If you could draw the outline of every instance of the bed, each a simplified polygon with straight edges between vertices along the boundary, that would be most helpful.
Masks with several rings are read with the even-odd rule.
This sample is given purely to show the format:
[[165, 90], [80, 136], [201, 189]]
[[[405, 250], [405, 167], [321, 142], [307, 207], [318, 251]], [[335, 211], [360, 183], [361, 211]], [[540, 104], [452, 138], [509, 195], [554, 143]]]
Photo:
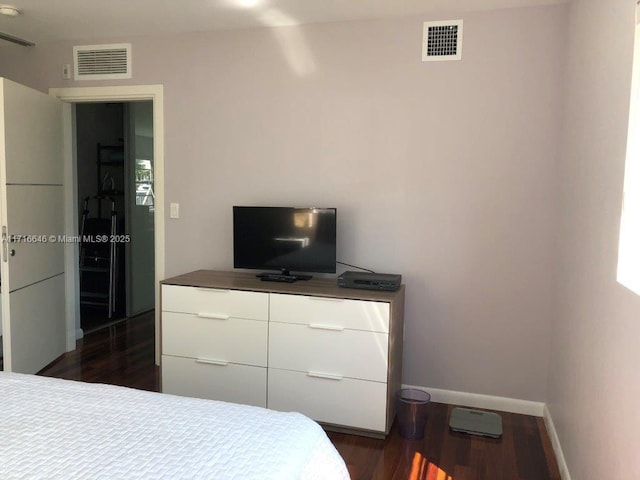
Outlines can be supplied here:
[[156, 393], [103, 384], [94, 384], [29, 375], [0, 372], [0, 475], [2, 479], [25, 479], [104, 480], [130, 479], [285, 480], [347, 480], [349, 476], [344, 462], [319, 425], [301, 414], [278, 412], [256, 407]]

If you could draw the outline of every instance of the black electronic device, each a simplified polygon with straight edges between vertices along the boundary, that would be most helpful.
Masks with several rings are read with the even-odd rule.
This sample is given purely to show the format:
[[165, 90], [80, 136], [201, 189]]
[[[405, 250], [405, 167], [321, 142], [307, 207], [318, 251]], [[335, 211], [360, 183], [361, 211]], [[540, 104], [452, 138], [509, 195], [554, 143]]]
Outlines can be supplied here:
[[269, 270], [277, 270], [279, 274], [264, 273], [257, 275], [264, 281], [292, 281], [284, 277], [290, 277], [294, 280], [307, 280], [312, 277], [291, 272], [336, 273], [336, 208], [305, 208], [254, 206], [233, 206], [233, 238], [234, 268]]
[[299, 276], [293, 275], [287, 275], [271, 273], [263, 273], [256, 276], [263, 281], [272, 281], [279, 282], [292, 283], [298, 280], [303, 280], [306, 278], [299, 278]]
[[346, 271], [339, 276], [337, 280], [337, 285], [340, 287], [361, 289], [378, 290], [395, 291], [400, 287], [401, 281], [401, 275], [397, 274], [374, 273], [351, 271]]

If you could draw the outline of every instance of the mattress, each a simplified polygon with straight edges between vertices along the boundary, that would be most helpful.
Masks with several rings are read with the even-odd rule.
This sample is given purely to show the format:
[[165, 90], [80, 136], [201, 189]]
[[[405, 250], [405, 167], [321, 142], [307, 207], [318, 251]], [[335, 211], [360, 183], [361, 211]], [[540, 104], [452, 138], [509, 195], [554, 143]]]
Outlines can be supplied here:
[[345, 463], [318, 424], [301, 414], [290, 412], [278, 412], [256, 407], [144, 391], [110, 385], [94, 384], [0, 371], [0, 479], [62, 479], [67, 480], [116, 479], [136, 479], [295, 480], [337, 480], [350, 479]]

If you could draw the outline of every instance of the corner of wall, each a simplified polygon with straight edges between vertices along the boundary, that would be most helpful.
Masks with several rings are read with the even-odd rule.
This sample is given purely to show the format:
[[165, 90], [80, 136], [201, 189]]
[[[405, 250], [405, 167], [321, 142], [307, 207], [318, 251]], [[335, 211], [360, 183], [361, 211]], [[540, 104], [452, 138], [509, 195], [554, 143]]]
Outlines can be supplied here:
[[572, 480], [569, 471], [555, 426], [548, 405], [545, 404], [543, 410], [543, 417], [556, 458], [561, 477], [562, 480]]

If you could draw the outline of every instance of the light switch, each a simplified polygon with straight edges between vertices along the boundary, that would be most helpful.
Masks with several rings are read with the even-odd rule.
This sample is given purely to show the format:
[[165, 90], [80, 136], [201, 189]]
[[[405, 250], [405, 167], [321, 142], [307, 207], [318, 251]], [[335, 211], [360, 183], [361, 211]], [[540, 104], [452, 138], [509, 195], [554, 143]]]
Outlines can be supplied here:
[[170, 218], [179, 218], [179, 204], [177, 203], [170, 203]]

